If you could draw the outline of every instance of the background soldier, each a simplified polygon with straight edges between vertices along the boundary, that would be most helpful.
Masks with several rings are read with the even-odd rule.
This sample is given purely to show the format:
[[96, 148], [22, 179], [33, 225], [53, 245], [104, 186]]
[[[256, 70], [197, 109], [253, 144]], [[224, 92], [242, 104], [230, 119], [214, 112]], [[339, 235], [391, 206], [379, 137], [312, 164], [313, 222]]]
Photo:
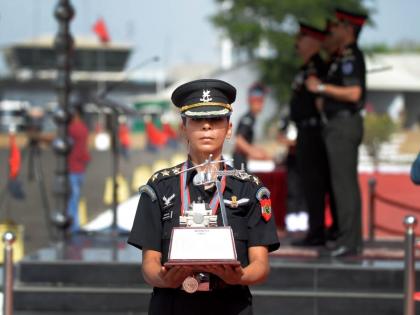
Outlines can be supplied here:
[[336, 14], [337, 22], [331, 28], [331, 35], [340, 42], [340, 54], [330, 66], [323, 84], [318, 77], [311, 77], [307, 79], [306, 84], [308, 90], [322, 94], [324, 98], [324, 111], [328, 121], [324, 130], [324, 137], [328, 156], [333, 192], [337, 207], [338, 223], [339, 230], [336, 249], [331, 252], [331, 257], [338, 257], [358, 254], [362, 247], [361, 212], [361, 201], [357, 170], [358, 162], [358, 149], [363, 137], [363, 122], [360, 112], [364, 104], [366, 91], [365, 80], [365, 64], [363, 55], [357, 45], [357, 39], [360, 31], [368, 16], [353, 13], [337, 9]]
[[303, 192], [303, 187], [301, 177], [298, 168], [296, 154], [296, 142], [297, 132], [295, 124], [290, 122], [290, 117], [288, 115], [279, 119], [279, 131], [277, 139], [279, 143], [287, 147], [287, 154], [285, 160], [285, 164], [287, 172], [286, 182], [287, 182], [286, 210], [285, 223], [286, 230], [289, 232], [302, 232], [308, 230], [308, 212], [306, 204], [306, 199]]
[[240, 169], [242, 164], [244, 164], [246, 170], [248, 159], [263, 160], [267, 160], [271, 158], [264, 148], [253, 144], [254, 136], [254, 126], [257, 115], [263, 110], [266, 91], [266, 88], [260, 83], [256, 83], [250, 87], [248, 96], [249, 108], [249, 112], [242, 116], [237, 127], [235, 137], [235, 149], [233, 155], [234, 168]]
[[320, 114], [316, 106], [317, 94], [308, 91], [305, 85], [305, 81], [309, 76], [323, 77], [326, 71], [324, 62], [321, 58], [319, 54], [322, 42], [325, 38], [325, 31], [316, 28], [300, 22], [300, 29], [296, 41], [296, 50], [303, 63], [298, 72], [292, 85], [293, 92], [290, 104], [290, 108], [291, 118], [295, 123], [298, 129], [297, 138], [297, 147], [296, 147], [298, 170], [301, 178], [309, 216], [309, 229], [307, 235], [304, 239], [293, 242], [293, 245], [310, 246], [315, 246], [324, 245], [325, 241], [325, 228], [324, 223], [325, 203], [325, 199], [328, 189], [328, 170], [326, 153], [322, 137], [322, 122]]

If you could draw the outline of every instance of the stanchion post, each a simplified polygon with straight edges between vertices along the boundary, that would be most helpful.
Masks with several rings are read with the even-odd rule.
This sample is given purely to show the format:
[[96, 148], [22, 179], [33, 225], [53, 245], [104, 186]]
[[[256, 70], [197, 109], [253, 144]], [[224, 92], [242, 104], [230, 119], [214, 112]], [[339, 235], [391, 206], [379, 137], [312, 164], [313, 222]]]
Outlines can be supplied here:
[[69, 0], [59, 0], [54, 12], [59, 24], [59, 29], [54, 44], [55, 44], [57, 59], [57, 77], [55, 84], [58, 96], [58, 107], [54, 114], [54, 118], [57, 125], [57, 138], [53, 141], [52, 146], [56, 155], [56, 164], [54, 184], [55, 206], [54, 214], [52, 220], [57, 229], [58, 240], [63, 243], [66, 238], [67, 230], [70, 225], [70, 219], [67, 213], [68, 198], [70, 194], [70, 190], [68, 176], [68, 163], [67, 158], [71, 149], [71, 145], [68, 139], [67, 127], [70, 120], [69, 107], [69, 98], [71, 90], [71, 72], [73, 57], [73, 46], [74, 48], [73, 38], [70, 32], [70, 23], [74, 15], [74, 9]]
[[415, 315], [415, 303], [414, 299], [415, 285], [415, 228], [417, 224], [417, 219], [413, 216], [406, 216], [404, 220], [405, 232], [405, 253], [404, 276], [404, 315]]
[[3, 282], [3, 315], [13, 315], [13, 281], [14, 283], [13, 274], [13, 244], [15, 240], [15, 236], [13, 232], [8, 231], [3, 234], [4, 250], [4, 259]]
[[369, 236], [369, 241], [372, 242], [375, 240], [375, 204], [376, 184], [376, 179], [371, 177], [368, 181], [369, 191], [369, 223], [368, 227], [369, 231], [368, 230]]

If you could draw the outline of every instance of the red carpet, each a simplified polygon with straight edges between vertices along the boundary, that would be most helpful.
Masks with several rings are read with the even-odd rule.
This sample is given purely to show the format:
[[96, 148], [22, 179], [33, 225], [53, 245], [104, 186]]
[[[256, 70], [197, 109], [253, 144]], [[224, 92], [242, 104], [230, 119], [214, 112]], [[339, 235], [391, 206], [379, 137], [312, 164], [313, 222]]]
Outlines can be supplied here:
[[[368, 238], [368, 182], [369, 178], [375, 177], [377, 182], [376, 191], [379, 195], [398, 202], [420, 209], [420, 187], [413, 184], [410, 179], [409, 174], [405, 173], [374, 174], [360, 173], [359, 178], [360, 188], [362, 193], [363, 215], [363, 227], [364, 237]], [[404, 229], [403, 220], [406, 215], [416, 215], [420, 220], [420, 212], [415, 212], [399, 208], [382, 202], [378, 200], [376, 203], [376, 213], [375, 218], [376, 224], [386, 227], [388, 229], [395, 230], [397, 234], [379, 230], [376, 231], [376, 237], [381, 238], [389, 238], [394, 239], [403, 237]], [[284, 217], [286, 210], [286, 196], [287, 192], [286, 177], [285, 169], [276, 169], [276, 171], [269, 173], [257, 173], [258, 176], [271, 191], [273, 209], [277, 226], [281, 231], [284, 227]], [[420, 221], [416, 229], [416, 234], [420, 236]], [[327, 214], [327, 223], [330, 220]]]

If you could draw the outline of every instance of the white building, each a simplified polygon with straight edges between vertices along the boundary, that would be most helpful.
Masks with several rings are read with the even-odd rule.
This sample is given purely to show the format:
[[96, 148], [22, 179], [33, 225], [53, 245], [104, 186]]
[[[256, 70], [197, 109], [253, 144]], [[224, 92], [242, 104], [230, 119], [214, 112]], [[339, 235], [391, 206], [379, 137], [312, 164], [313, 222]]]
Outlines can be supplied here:
[[372, 106], [376, 112], [387, 112], [395, 120], [404, 115], [403, 122], [403, 126], [410, 129], [420, 122], [420, 54], [374, 54], [376, 55], [366, 57], [367, 69], [368, 69], [367, 78], [367, 85], [368, 93], [367, 98], [368, 106]]

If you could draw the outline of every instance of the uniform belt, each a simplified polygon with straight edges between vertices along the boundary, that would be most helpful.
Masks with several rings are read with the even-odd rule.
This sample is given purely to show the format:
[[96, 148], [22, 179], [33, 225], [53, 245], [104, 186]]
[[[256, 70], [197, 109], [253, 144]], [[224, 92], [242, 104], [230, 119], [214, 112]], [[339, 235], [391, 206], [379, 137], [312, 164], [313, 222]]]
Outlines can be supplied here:
[[339, 110], [341, 111], [333, 112], [326, 112], [326, 116], [328, 119], [339, 118], [349, 118], [353, 116], [354, 114], [358, 113], [358, 111], [344, 110]]
[[303, 119], [297, 122], [296, 123], [297, 127], [300, 128], [317, 127], [322, 125], [321, 119], [320, 119], [317, 117], [310, 117], [312, 118]]

